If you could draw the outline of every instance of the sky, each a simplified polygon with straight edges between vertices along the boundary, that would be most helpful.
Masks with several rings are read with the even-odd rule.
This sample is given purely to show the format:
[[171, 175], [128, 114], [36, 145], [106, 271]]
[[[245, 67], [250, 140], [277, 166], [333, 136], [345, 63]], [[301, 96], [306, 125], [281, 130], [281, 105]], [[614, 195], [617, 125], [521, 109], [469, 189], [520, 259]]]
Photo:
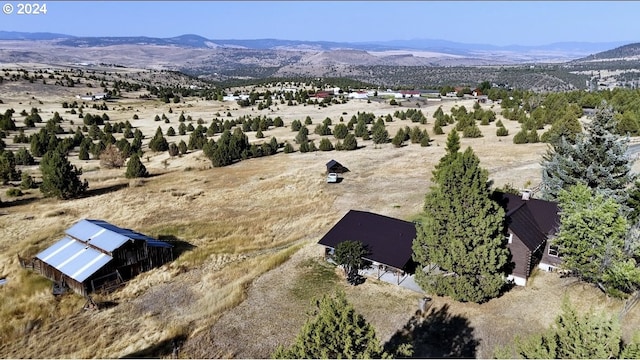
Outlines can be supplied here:
[[132, 36], [171, 37], [186, 34], [196, 34], [211, 39], [264, 39], [358, 42], [422, 39], [436, 39], [475, 44], [510, 45], [542, 45], [558, 42], [574, 41], [587, 42], [640, 42], [640, 2], [634, 1], [378, 1], [35, 1], [31, 3], [46, 4], [47, 13], [38, 15], [17, 15], [19, 1], [0, 0], [0, 5], [12, 4], [12, 14], [0, 13], [0, 31], [39, 32], [59, 33], [77, 36]]

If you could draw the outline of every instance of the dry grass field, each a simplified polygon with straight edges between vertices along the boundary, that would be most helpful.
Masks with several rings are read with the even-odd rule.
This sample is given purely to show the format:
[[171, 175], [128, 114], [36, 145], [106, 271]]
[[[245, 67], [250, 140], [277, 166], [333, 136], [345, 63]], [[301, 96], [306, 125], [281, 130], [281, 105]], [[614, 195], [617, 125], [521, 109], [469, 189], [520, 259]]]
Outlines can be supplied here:
[[[311, 310], [313, 299], [340, 288], [374, 326], [381, 341], [387, 341], [412, 318], [422, 295], [370, 279], [360, 286], [349, 287], [339, 274], [322, 260], [322, 249], [315, 243], [351, 208], [407, 219], [417, 216], [430, 185], [431, 170], [444, 153], [446, 135], [432, 135], [433, 113], [440, 104], [446, 112], [458, 104], [471, 108], [472, 100], [422, 105], [430, 123], [424, 125], [433, 140], [430, 148], [412, 144], [399, 148], [359, 140], [359, 150], [284, 154], [246, 160], [224, 168], [214, 168], [200, 150], [173, 159], [166, 153], [144, 153], [143, 162], [153, 176], [142, 180], [125, 180], [124, 169], [101, 169], [97, 160], [80, 161], [74, 152], [68, 158], [83, 170], [90, 187], [87, 196], [72, 200], [43, 199], [36, 189], [21, 197], [9, 198], [0, 188], [0, 277], [8, 281], [0, 287], [0, 358], [170, 357], [173, 340], [181, 344], [180, 358], [266, 358], [277, 345], [292, 341]], [[174, 262], [137, 277], [114, 293], [94, 297], [104, 308], [98, 311], [82, 311], [84, 299], [73, 294], [54, 298], [49, 282], [19, 267], [16, 255], [31, 256], [55, 242], [67, 227], [82, 218], [101, 219], [163, 239], [175, 240], [180, 254]], [[551, 324], [565, 295], [585, 311], [591, 308], [617, 314], [623, 303], [607, 298], [592, 287], [550, 273], [537, 273], [526, 288], [516, 288], [483, 305], [460, 303], [436, 296], [431, 305], [450, 317], [459, 317], [476, 340], [475, 357], [491, 357], [495, 346], [509, 344], [515, 336], [537, 332]], [[292, 140], [296, 134], [287, 127], [292, 120], [312, 117], [314, 126], [329, 116], [335, 124], [342, 115], [346, 121], [360, 110], [381, 116], [408, 108], [358, 100], [327, 107], [274, 105], [271, 110], [237, 109], [237, 104], [190, 99], [178, 104], [165, 104], [155, 100], [140, 100], [136, 94], [127, 94], [108, 103], [111, 122], [129, 120], [150, 139], [158, 126], [177, 128], [180, 111], [209, 123], [216, 113], [231, 112], [233, 118], [250, 113], [283, 117], [286, 127], [265, 131], [265, 139]], [[512, 139], [520, 124], [502, 119], [511, 135], [497, 139], [494, 124], [480, 127], [485, 137], [462, 140], [463, 148], [471, 145], [497, 186], [508, 184], [519, 187], [540, 182], [540, 159], [546, 144], [513, 145]], [[1, 111], [14, 107], [16, 123], [21, 124], [20, 110], [38, 107], [45, 122], [57, 110], [65, 120], [62, 127], [75, 129], [68, 120], [75, 118], [59, 105], [90, 89], [55, 87], [51, 85], [6, 82], [0, 86]], [[340, 184], [325, 183], [325, 163], [334, 158], [350, 169]], [[637, 308], [622, 320], [626, 337], [640, 328], [640, 315]], [[386, 127], [392, 137], [398, 128], [417, 124], [396, 119]], [[153, 117], [164, 113], [171, 119], [169, 124], [154, 122]], [[188, 139], [188, 135], [167, 138], [171, 142]], [[37, 165], [23, 170], [37, 175]], [[18, 148], [7, 138], [8, 149]], [[318, 144], [319, 135], [310, 135]]]

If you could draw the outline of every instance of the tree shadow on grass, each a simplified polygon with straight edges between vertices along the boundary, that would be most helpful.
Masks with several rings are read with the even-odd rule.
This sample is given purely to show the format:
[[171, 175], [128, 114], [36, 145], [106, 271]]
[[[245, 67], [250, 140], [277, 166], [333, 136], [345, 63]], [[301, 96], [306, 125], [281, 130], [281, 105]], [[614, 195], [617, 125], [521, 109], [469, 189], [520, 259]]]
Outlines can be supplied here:
[[129, 184], [127, 183], [122, 183], [104, 187], [92, 189], [92, 188], [87, 189], [80, 197], [80, 198], [84, 198], [106, 194], [120, 190], [129, 186]]
[[412, 358], [475, 358], [480, 341], [474, 338], [473, 330], [467, 318], [449, 313], [449, 306], [445, 304], [439, 309], [431, 309], [424, 318], [419, 310], [402, 329], [397, 331], [384, 346], [386, 351], [396, 357], [402, 357], [397, 351], [402, 344], [410, 344], [413, 349]]
[[15, 206], [26, 205], [37, 201], [40, 200], [40, 197], [34, 196], [30, 196], [28, 197], [23, 197], [15, 198], [10, 201], [3, 201], [1, 205], [0, 203], [0, 208], [4, 208], [2, 207], [8, 208], [12, 206]]

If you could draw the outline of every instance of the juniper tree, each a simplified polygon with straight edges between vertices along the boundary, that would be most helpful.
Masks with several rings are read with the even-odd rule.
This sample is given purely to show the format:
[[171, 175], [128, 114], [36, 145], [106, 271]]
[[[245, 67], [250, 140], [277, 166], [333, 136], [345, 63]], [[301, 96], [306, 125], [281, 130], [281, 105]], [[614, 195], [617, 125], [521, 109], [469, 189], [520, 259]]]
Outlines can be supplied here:
[[187, 148], [187, 144], [183, 141], [185, 140], [181, 140], [178, 145], [178, 147], [180, 154], [186, 154], [188, 149]]
[[319, 150], [324, 151], [329, 151], [334, 150], [334, 147], [330, 140], [326, 138], [322, 138], [320, 141], [319, 146]]
[[163, 151], [167, 151], [169, 146], [167, 141], [164, 137], [162, 131], [163, 130], [159, 127], [158, 126], [155, 136], [151, 139], [149, 143], [149, 147], [152, 151], [156, 151], [158, 152]]
[[0, 184], [5, 184], [9, 181], [14, 181], [20, 179], [20, 171], [16, 170], [16, 160], [14, 154], [10, 151], [2, 150], [0, 153]]
[[338, 123], [334, 128], [333, 133], [335, 138], [338, 139], [344, 139], [349, 132], [349, 131], [346, 125], [341, 123]]
[[324, 296], [317, 304], [316, 315], [305, 323], [292, 345], [288, 347], [279, 346], [272, 355], [273, 358], [289, 359], [329, 359], [348, 358], [352, 359], [363, 358], [379, 358], [383, 356], [382, 346], [376, 337], [375, 330], [354, 308], [347, 300], [344, 292], [338, 292], [335, 297]]
[[380, 118], [372, 127], [371, 132], [372, 130], [372, 139], [375, 144], [383, 144], [388, 142], [389, 140], [389, 134], [385, 127], [384, 121]]
[[571, 186], [581, 183], [602, 193], [607, 197], [611, 197], [620, 204], [625, 204], [628, 197], [626, 190], [627, 186], [634, 180], [634, 176], [631, 172], [631, 162], [626, 152], [628, 148], [628, 138], [622, 138], [615, 134], [615, 121], [610, 107], [599, 108], [592, 122], [586, 125], [587, 133], [578, 136], [574, 145], [563, 138], [551, 147], [543, 157], [542, 166], [542, 184], [541, 188], [543, 197], [548, 200], [556, 200], [561, 189], [567, 189]]
[[290, 153], [294, 152], [294, 149], [292, 145], [287, 141], [286, 140], [283, 151], [285, 153]]
[[508, 251], [506, 247], [506, 233], [504, 221], [504, 210], [491, 199], [491, 189], [487, 171], [479, 166], [479, 159], [469, 147], [464, 153], [458, 152], [459, 140], [456, 132], [452, 131], [448, 138], [447, 153], [440, 161], [433, 174], [434, 187], [425, 195], [424, 220], [417, 228], [417, 236], [413, 243], [413, 258], [419, 265], [419, 269], [416, 273], [416, 281], [425, 291], [439, 295], [447, 295], [458, 301], [483, 302], [498, 295], [505, 283], [505, 268], [508, 262]]
[[342, 266], [345, 275], [348, 281], [352, 282], [358, 274], [358, 272], [365, 264], [363, 257], [369, 253], [364, 245], [360, 241], [346, 240], [337, 245], [332, 259], [340, 266]]
[[42, 176], [42, 182], [40, 186], [41, 191], [45, 197], [56, 197], [60, 199], [69, 199], [80, 195], [86, 191], [88, 184], [86, 180], [81, 181], [80, 177], [82, 170], [77, 168], [70, 163], [65, 154], [58, 150], [53, 150], [47, 152], [43, 157], [40, 164], [40, 168]]
[[354, 135], [357, 137], [362, 137], [364, 140], [364, 136], [369, 134], [368, 133], [367, 125], [364, 119], [361, 119], [357, 121], [354, 131]]
[[295, 140], [298, 144], [302, 144], [307, 142], [308, 140], [308, 136], [309, 132], [307, 127], [302, 125], [298, 131], [298, 134], [296, 135]]
[[31, 165], [35, 164], [35, 161], [33, 157], [26, 148], [22, 147], [15, 153], [15, 161], [17, 165]]
[[127, 168], [125, 174], [126, 178], [137, 178], [149, 176], [146, 167], [142, 163], [137, 153], [134, 153], [130, 158], [127, 164]]
[[342, 148], [345, 150], [354, 150], [358, 148], [357, 140], [354, 134], [350, 133], [346, 135], [342, 144]]
[[603, 313], [597, 314], [591, 313], [581, 314], [565, 300], [562, 305], [562, 311], [556, 318], [554, 324], [546, 332], [525, 338], [516, 337], [514, 347], [499, 348], [496, 352], [496, 358], [528, 358], [551, 359], [600, 359], [623, 358], [638, 358], [640, 346], [636, 339], [628, 344], [624, 344], [622, 340], [620, 323], [616, 318], [607, 316]]

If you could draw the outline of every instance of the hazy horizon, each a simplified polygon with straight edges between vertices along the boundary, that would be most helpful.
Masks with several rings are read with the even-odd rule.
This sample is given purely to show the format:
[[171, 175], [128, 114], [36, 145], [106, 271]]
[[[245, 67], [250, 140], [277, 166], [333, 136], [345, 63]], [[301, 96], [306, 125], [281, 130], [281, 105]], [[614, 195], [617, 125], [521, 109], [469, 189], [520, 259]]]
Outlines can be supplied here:
[[167, 38], [188, 34], [199, 35], [209, 39], [231, 39], [238, 40], [271, 39], [302, 41], [357, 42], [374, 42], [431, 39], [473, 44], [537, 46], [563, 42], [635, 42], [640, 30], [640, 23], [636, 21], [636, 14], [640, 13], [640, 2], [590, 1], [547, 2], [539, 1], [461, 1], [439, 2], [434, 1], [380, 2], [272, 1], [202, 1], [198, 2], [162, 1], [47, 1], [47, 14], [35, 15], [17, 15], [18, 1], [5, 1], [2, 5], [11, 4], [14, 10], [11, 14], [1, 14], [0, 30], [22, 32], [44, 32], [65, 34], [75, 36], [141, 36]]

